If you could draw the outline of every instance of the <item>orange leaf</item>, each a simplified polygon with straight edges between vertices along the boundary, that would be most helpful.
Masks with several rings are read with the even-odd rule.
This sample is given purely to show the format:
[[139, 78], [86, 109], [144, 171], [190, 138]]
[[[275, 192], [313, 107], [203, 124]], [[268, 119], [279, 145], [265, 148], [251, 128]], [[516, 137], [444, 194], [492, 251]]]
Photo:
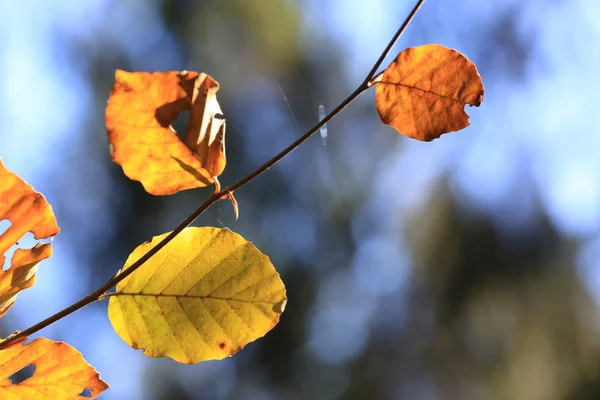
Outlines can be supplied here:
[[[64, 342], [56, 342], [43, 338], [39, 338], [30, 343], [14, 346], [0, 351], [0, 398], [5, 400], [38, 399], [84, 399], [80, 394], [86, 389], [91, 389], [91, 398], [96, 398], [103, 391], [109, 387], [107, 383], [101, 380], [98, 372], [84, 360], [80, 352]], [[35, 370], [32, 376], [17, 384], [13, 384], [9, 377], [31, 364], [35, 365]]]
[[430, 141], [439, 137], [445, 133], [461, 130], [469, 125], [469, 117], [464, 110], [464, 105], [479, 106], [483, 100], [484, 88], [475, 65], [459, 52], [440, 45], [431, 44], [403, 50], [377, 80], [376, 99], [377, 110], [382, 121], [393, 126], [401, 133], [409, 137], [424, 141]]
[[[106, 107], [106, 123], [113, 160], [121, 165], [125, 174], [131, 179], [139, 181], [150, 194], [165, 195], [188, 189], [207, 186], [213, 183], [215, 177], [221, 174], [225, 166], [225, 121], [222, 117], [220, 107], [216, 99], [219, 84], [208, 75], [194, 72], [129, 72], [117, 70], [115, 74], [115, 83]], [[171, 124], [183, 110], [190, 110], [190, 121], [184, 142], [178, 137]]]
[[[36, 239], [41, 239], [56, 235], [59, 231], [54, 215], [50, 206], [42, 195], [34, 191], [32, 187], [7, 169], [0, 159], [0, 220], [8, 219], [12, 224], [5, 232], [0, 235], [0, 265], [3, 265], [5, 260], [4, 253], [13, 246], [28, 232], [32, 232]], [[32, 286], [35, 282], [35, 275], [38, 263], [42, 260], [51, 256], [52, 252], [51, 244], [39, 244], [31, 249], [17, 249], [11, 260], [11, 267], [6, 271], [0, 271], [0, 317], [4, 315], [14, 303], [19, 292]]]

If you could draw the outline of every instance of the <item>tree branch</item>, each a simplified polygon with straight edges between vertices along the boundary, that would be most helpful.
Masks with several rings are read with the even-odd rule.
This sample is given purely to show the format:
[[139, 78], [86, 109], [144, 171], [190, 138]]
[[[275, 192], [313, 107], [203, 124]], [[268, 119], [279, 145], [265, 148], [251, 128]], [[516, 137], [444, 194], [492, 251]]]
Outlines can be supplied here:
[[109, 297], [106, 292], [133, 273], [143, 264], [164, 247], [182, 231], [189, 226], [205, 211], [222, 197], [242, 187], [266, 171], [306, 141], [325, 124], [333, 118], [365, 91], [373, 86], [372, 78], [379, 67], [395, 43], [410, 23], [425, 0], [418, 0], [412, 11], [395, 34], [386, 47], [362, 84], [332, 111], [303, 135], [267, 162], [233, 184], [213, 194], [163, 239], [124, 271], [118, 273], [98, 289], [64, 309], [51, 316], [24, 330], [11, 335], [0, 343], [0, 350], [6, 348], [12, 344], [20, 341], [91, 303]]

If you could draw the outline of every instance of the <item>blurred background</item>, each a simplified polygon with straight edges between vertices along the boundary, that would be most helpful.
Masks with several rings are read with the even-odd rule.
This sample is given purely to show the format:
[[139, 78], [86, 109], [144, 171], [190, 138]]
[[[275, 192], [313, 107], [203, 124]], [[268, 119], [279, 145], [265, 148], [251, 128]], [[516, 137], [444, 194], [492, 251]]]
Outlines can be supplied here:
[[[405, 138], [380, 122], [370, 90], [328, 125], [327, 144], [318, 135], [236, 194], [242, 215], [235, 222], [229, 202], [215, 204], [196, 224], [232, 228], [269, 255], [287, 285], [289, 302], [277, 328], [229, 359], [187, 366], [165, 359], [151, 359], [125, 345], [111, 328], [104, 303], [94, 304], [45, 329], [39, 335], [73, 344], [111, 386], [101, 399], [477, 399], [600, 399], [600, 141], [597, 102], [600, 85], [600, 4], [593, 0], [469, 1], [428, 0], [383, 66], [404, 48], [434, 42], [459, 49], [478, 65], [487, 92], [481, 109], [469, 108], [471, 127], [426, 144]], [[55, 255], [40, 265], [36, 286], [22, 293], [0, 324], [1, 335], [25, 328], [74, 302], [109, 279], [138, 244], [172, 229], [211, 193], [212, 188], [188, 191], [169, 197], [152, 197], [110, 160], [103, 111], [117, 68], [135, 71], [192, 70], [209, 73], [222, 84], [218, 97], [227, 121], [227, 167], [220, 181], [229, 185], [273, 156], [318, 121], [319, 104], [329, 112], [359, 84], [412, 7], [413, 0], [201, 0], [58, 0], [52, 1], [0, 1], [0, 155], [7, 166], [48, 197], [62, 230], [54, 242]], [[186, 122], [183, 117], [174, 124], [180, 131]]]

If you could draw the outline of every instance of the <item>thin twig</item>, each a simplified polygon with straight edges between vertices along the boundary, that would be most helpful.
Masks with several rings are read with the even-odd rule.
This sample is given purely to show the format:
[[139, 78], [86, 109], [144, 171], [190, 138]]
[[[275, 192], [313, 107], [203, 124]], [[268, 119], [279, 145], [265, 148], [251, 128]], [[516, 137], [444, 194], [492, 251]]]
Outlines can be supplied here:
[[370, 87], [369, 83], [384, 60], [386, 56], [387, 56], [398, 39], [400, 37], [411, 22], [423, 4], [425, 0], [418, 0], [408, 16], [406, 18], [401, 26], [395, 34], [390, 41], [387, 46], [381, 54], [379, 58], [368, 73], [364, 83]]
[[419, 0], [407, 18], [391, 40], [363, 83], [351, 94], [326, 116], [302, 136], [267, 162], [233, 184], [212, 195], [163, 239], [155, 245], [151, 249], [125, 270], [114, 276], [107, 282], [99, 288], [66, 308], [26, 329], [10, 336], [0, 343], [0, 351], [20, 339], [25, 338], [93, 302], [110, 297], [110, 294], [106, 292], [128, 277], [149, 259], [164, 247], [182, 231], [189, 226], [207, 209], [225, 195], [231, 193], [247, 184], [270, 168], [287, 155], [293, 151], [312, 136], [316, 132], [352, 102], [361, 94], [372, 86], [371, 79], [394, 44], [414, 17], [424, 0]]
[[134, 272], [149, 259], [164, 247], [183, 230], [194, 222], [202, 213], [223, 196], [243, 186], [267, 170], [307, 140], [324, 124], [334, 117], [368, 88], [363, 83], [337, 107], [321, 121], [284, 150], [257, 169], [233, 184], [213, 194], [189, 216], [163, 239], [150, 249], [133, 264], [112, 278], [101, 287], [70, 306], [11, 337], [0, 343], [0, 350], [7, 347], [13, 342], [22, 337], [27, 337], [91, 303], [107, 297], [105, 293]]

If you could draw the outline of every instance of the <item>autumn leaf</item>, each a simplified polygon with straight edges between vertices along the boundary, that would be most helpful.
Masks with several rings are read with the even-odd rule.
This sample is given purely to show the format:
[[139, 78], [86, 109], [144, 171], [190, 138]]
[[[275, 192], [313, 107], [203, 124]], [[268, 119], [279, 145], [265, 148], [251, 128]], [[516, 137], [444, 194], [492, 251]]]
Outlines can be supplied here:
[[479, 106], [483, 100], [484, 88], [475, 65], [459, 52], [440, 45], [431, 44], [403, 50], [377, 80], [376, 97], [377, 110], [382, 121], [393, 126], [401, 133], [409, 137], [424, 141], [431, 141], [446, 133], [463, 129], [469, 125], [469, 117], [464, 110], [464, 105]]
[[[220, 85], [208, 75], [194, 72], [130, 72], [116, 70], [115, 83], [106, 107], [106, 124], [113, 160], [122, 166], [124, 173], [131, 179], [140, 181], [148, 192], [155, 195], [168, 195], [182, 190], [206, 186], [215, 182], [215, 178], [221, 174], [225, 166], [225, 122], [215, 95]], [[183, 110], [190, 110], [190, 122], [183, 142], [170, 125]]]
[[[0, 400], [20, 400], [24, 399], [33, 400], [50, 400], [77, 399], [90, 398], [79, 395], [87, 389], [91, 391], [91, 398], [95, 398], [103, 391], [109, 387], [107, 383], [101, 380], [98, 372], [84, 360], [80, 352], [64, 342], [56, 342], [43, 338], [38, 338], [30, 343], [13, 346], [0, 351]], [[13, 384], [10, 378], [11, 376], [29, 365], [35, 365], [35, 370], [32, 376], [17, 384]]]
[[[262, 337], [277, 324], [286, 304], [286, 291], [281, 279], [267, 257], [239, 235], [227, 229], [190, 227], [184, 230], [154, 256], [131, 275], [118, 284], [115, 292], [110, 294], [108, 313], [114, 329], [125, 342], [136, 349], [144, 349], [144, 354], [151, 357], [167, 356], [179, 362], [190, 364], [213, 359], [221, 359], [234, 354], [250, 342]], [[136, 248], [125, 263], [125, 270], [167, 234], [163, 234]]]
[[[0, 265], [4, 265], [5, 259], [4, 254], [22, 238], [27, 232], [31, 232], [37, 240], [44, 239], [58, 234], [59, 230], [52, 210], [45, 198], [19, 177], [7, 169], [0, 158], [0, 220], [8, 219], [11, 223], [9, 228], [0, 235]], [[9, 269], [5, 271], [0, 270], [0, 317], [4, 315], [14, 303], [19, 292], [33, 286], [38, 263], [42, 260], [51, 256], [52, 252], [51, 243], [45, 244], [38, 243], [35, 247], [28, 249], [17, 249], [13, 255]]]

